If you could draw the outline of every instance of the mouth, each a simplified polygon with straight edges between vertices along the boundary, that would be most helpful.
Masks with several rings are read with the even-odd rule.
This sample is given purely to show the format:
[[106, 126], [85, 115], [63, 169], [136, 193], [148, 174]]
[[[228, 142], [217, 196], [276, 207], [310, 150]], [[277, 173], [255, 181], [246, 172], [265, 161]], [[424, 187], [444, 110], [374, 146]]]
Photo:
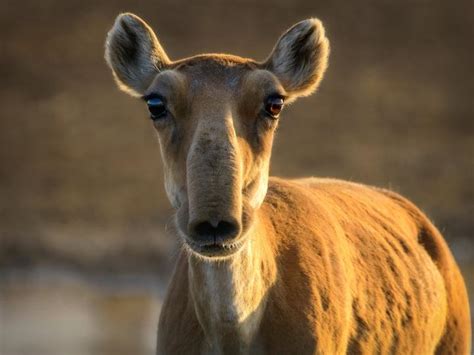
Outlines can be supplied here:
[[200, 244], [193, 241], [189, 240], [189, 238], [185, 238], [185, 243], [193, 252], [202, 256], [209, 257], [221, 257], [230, 256], [238, 252], [242, 247], [245, 241], [241, 240], [229, 243], [221, 243], [217, 242], [206, 244]]
[[208, 238], [201, 238], [207, 240], [197, 240], [190, 235], [188, 229], [189, 214], [187, 206], [179, 209], [175, 215], [174, 226], [177, 233], [186, 250], [192, 254], [209, 259], [216, 258], [218, 259], [232, 256], [242, 250], [248, 239], [247, 235], [253, 221], [252, 214], [250, 213], [251, 209], [244, 209], [244, 212], [242, 216], [242, 227], [239, 234], [231, 238], [226, 239], [216, 233], [209, 232]]

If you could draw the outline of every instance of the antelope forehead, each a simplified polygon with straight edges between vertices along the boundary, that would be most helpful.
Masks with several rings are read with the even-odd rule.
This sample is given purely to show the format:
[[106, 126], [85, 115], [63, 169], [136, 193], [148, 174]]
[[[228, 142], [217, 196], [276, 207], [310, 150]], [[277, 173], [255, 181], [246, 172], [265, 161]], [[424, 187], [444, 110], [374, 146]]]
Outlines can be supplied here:
[[240, 79], [247, 73], [257, 68], [256, 64], [249, 60], [238, 57], [227, 55], [203, 55], [184, 60], [176, 65], [174, 69], [186, 76], [190, 82], [192, 88], [197, 88], [208, 85], [216, 86], [223, 86], [227, 89], [238, 86]]
[[197, 73], [188, 73], [187, 75], [189, 82], [189, 91], [196, 93], [206, 93], [215, 97], [216, 95], [220, 96], [224, 94], [233, 94], [237, 93], [241, 85], [242, 77], [246, 74], [239, 71], [227, 70], [221, 71], [205, 71]]
[[265, 70], [259, 69], [244, 72], [240, 71], [234, 71], [230, 69], [215, 73], [207, 72], [195, 73], [186, 75], [188, 83], [188, 100], [192, 105], [196, 105], [201, 109], [207, 110], [202, 105], [208, 106], [207, 109], [214, 109], [221, 103], [227, 104], [232, 103], [248, 109], [246, 113], [253, 115], [256, 108], [266, 96], [278, 94], [286, 97], [286, 92], [276, 77], [271, 73]]

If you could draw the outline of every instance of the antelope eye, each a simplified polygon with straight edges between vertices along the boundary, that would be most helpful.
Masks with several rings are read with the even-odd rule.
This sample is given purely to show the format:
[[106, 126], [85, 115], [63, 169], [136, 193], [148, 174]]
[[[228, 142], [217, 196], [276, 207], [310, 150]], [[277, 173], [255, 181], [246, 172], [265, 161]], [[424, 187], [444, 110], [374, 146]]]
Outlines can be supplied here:
[[270, 96], [270, 97], [266, 99], [265, 106], [265, 111], [267, 115], [268, 115], [272, 118], [277, 118], [283, 108], [284, 104], [284, 101], [282, 97], [276, 96]]
[[166, 106], [164, 100], [158, 97], [153, 97], [146, 100], [151, 119], [156, 120], [161, 118], [165, 116], [167, 112]]

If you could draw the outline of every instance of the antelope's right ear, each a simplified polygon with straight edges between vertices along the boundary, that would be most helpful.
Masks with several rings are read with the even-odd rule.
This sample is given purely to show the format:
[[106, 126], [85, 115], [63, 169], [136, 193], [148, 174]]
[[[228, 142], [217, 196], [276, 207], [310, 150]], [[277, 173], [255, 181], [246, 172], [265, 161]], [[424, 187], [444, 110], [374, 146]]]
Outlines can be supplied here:
[[129, 13], [125, 13], [118, 16], [112, 28], [108, 33], [105, 47], [105, 58], [109, 66], [112, 70], [119, 88], [134, 96], [142, 96], [158, 72], [170, 64], [170, 60], [161, 46], [153, 31], [144, 21], [134, 14]]

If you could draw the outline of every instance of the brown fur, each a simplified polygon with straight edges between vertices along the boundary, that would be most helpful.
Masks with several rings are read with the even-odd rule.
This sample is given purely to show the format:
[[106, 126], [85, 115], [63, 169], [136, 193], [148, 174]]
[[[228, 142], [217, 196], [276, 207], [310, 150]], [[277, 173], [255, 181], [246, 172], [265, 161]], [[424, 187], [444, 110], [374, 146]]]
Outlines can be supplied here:
[[[313, 18], [296, 24], [280, 38], [269, 58], [263, 63], [230, 55], [202, 55], [173, 62], [168, 59], [151, 29], [133, 14], [120, 15], [107, 38], [106, 57], [121, 88], [136, 95], [156, 95], [166, 99], [167, 111], [165, 118], [154, 121], [161, 145], [167, 194], [177, 211], [175, 229], [183, 244], [160, 317], [157, 352], [161, 354], [213, 353], [218, 354], [276, 353], [355, 354], [467, 354], [470, 350], [470, 320], [466, 289], [458, 268], [442, 236], [424, 215], [408, 201], [392, 192], [352, 183], [327, 179], [286, 180], [268, 177], [270, 155], [277, 119], [269, 119], [262, 109], [268, 97], [277, 94], [289, 102], [313, 92], [319, 84], [326, 68], [329, 45], [321, 23]], [[213, 232], [215, 252], [203, 252], [194, 231], [204, 220], [217, 228], [219, 222], [230, 221], [235, 228], [223, 237]]]

